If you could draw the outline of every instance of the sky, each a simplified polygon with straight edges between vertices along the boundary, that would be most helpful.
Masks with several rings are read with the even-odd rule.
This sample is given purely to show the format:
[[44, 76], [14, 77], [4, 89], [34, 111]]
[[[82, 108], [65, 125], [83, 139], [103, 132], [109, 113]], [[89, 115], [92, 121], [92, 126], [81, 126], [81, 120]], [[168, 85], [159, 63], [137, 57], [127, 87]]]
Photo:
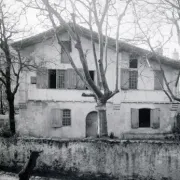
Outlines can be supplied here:
[[[43, 22], [41, 22], [45, 20], [42, 18], [40, 18], [39, 13], [37, 10], [33, 9], [28, 9], [24, 15], [22, 15], [18, 24], [19, 29], [24, 29], [24, 26], [26, 31], [19, 34], [13, 37], [13, 41], [15, 41], [37, 34], [46, 30], [50, 28], [51, 27], [49, 23], [47, 21]], [[130, 11], [128, 12], [127, 12], [123, 22], [120, 28], [120, 32], [121, 37], [128, 39], [132, 39], [131, 38], [135, 32], [134, 31], [130, 22], [132, 22], [133, 16]], [[180, 52], [180, 48], [177, 42], [176, 33], [174, 29], [173, 33], [174, 35], [170, 41], [164, 46], [163, 50], [163, 54], [169, 57], [172, 57], [172, 54], [175, 49]], [[7, 8], [11, 7], [11, 12], [16, 11], [20, 12], [22, 5], [19, 1], [13, 0], [4, 0], [7, 4]], [[154, 37], [152, 37], [152, 43], [155, 44], [159, 42], [160, 38], [158, 35], [154, 35]], [[166, 26], [162, 31], [164, 32], [162, 33], [169, 35], [169, 28], [171, 27]], [[113, 18], [111, 20], [110, 18], [111, 25], [115, 26], [116, 22]], [[111, 31], [111, 36], [113, 37], [115, 33], [114, 34], [112, 29]], [[145, 48], [147, 47], [144, 45], [139, 45], [140, 47]], [[82, 7], [79, 6], [78, 8], [81, 12]], [[116, 6], [120, 8], [120, 4]]]

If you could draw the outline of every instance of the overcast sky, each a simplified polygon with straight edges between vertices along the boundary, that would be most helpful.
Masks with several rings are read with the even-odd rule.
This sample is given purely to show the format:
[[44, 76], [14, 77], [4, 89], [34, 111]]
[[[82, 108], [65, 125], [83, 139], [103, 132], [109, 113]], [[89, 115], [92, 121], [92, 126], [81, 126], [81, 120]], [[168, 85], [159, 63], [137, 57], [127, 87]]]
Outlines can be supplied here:
[[[19, 34], [21, 35], [15, 36], [13, 38], [14, 41], [19, 40], [23, 38], [28, 37], [32, 35], [37, 34], [48, 29], [50, 26], [50, 24], [41, 22], [43, 19], [38, 16], [39, 12], [37, 10], [33, 9], [28, 9], [26, 12], [26, 14], [22, 16], [19, 23], [19, 27], [23, 29], [25, 26], [27, 31], [24, 33]], [[126, 17], [123, 22], [124, 22], [122, 26], [121, 27], [121, 37], [127, 37], [125, 38], [131, 37], [134, 32], [130, 24], [126, 23], [132, 20], [132, 14], [128, 13], [127, 13]], [[164, 55], [168, 55], [166, 56], [172, 57], [171, 55], [175, 48], [176, 49], [179, 51], [180, 51], [180, 49], [177, 43], [176, 38], [177, 40], [176, 36], [174, 36], [169, 43], [167, 43], [164, 47]], [[21, 3], [16, 1], [17, 0], [6, 0], [6, 2], [9, 6], [13, 4], [12, 9], [15, 11], [20, 10], [22, 6], [21, 7]], [[158, 36], [153, 39], [154, 43], [158, 42]], [[167, 27], [163, 30], [164, 34], [167, 30], [167, 34], [169, 31], [168, 27]], [[111, 24], [115, 24], [115, 21], [114, 23], [112, 19], [111, 21]], [[110, 35], [113, 36], [113, 33]], [[80, 7], [79, 7], [80, 9], [82, 8]], [[145, 46], [140, 46], [143, 47]]]

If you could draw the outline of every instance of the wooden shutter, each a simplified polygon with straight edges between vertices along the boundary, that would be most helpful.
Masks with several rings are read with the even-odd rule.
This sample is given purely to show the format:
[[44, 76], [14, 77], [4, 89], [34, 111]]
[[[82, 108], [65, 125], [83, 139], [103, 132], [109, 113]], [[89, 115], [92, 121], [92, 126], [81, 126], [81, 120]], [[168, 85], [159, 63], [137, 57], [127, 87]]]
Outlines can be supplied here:
[[48, 88], [48, 69], [42, 69], [38, 71], [37, 72], [37, 82], [36, 85], [37, 83], [37, 88], [39, 88], [43, 89]]
[[74, 69], [67, 69], [65, 72], [65, 88], [70, 89], [75, 89], [76, 87], [76, 79], [77, 81], [76, 77], [76, 73]]
[[121, 65], [121, 67], [125, 68], [129, 68], [129, 54], [128, 54], [124, 52], [121, 53], [121, 59], [122, 57], [121, 62], [122, 67]]
[[[84, 83], [78, 75], [76, 75], [76, 85], [77, 89], [85, 89], [85, 84]], [[83, 69], [78, 69], [79, 71], [83, 76], [84, 78], [84, 73]]]
[[[62, 50], [61, 55], [61, 63], [70, 63], [67, 55], [65, 51]], [[62, 41], [62, 42], [65, 47], [66, 51], [70, 53], [72, 49], [71, 48], [71, 41]]]
[[125, 90], [129, 89], [129, 70], [127, 69], [122, 68], [121, 71], [121, 89]]
[[158, 129], [160, 126], [160, 109], [158, 108], [154, 109], [152, 109], [151, 112], [150, 119], [151, 117], [150, 121], [151, 119], [151, 127], [155, 129]]
[[131, 128], [134, 128], [132, 129], [137, 128], [139, 127], [139, 109], [137, 109], [131, 108]]
[[60, 109], [51, 109], [51, 113], [52, 123], [52, 127], [58, 128], [56, 127], [62, 127], [62, 110]]
[[154, 89], [157, 90], [162, 90], [163, 84], [163, 75], [161, 70], [154, 70]]

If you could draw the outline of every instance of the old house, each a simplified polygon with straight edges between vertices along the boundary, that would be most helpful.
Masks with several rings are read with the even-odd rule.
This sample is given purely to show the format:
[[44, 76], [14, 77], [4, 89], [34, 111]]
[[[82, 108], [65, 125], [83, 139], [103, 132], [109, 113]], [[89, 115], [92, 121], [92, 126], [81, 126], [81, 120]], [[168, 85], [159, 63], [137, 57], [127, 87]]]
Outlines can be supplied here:
[[[97, 114], [94, 99], [90, 97], [82, 97], [82, 93], [89, 91], [76, 74], [70, 64], [65, 53], [64, 54], [57, 42], [52, 30], [50, 30], [37, 35], [14, 43], [13, 46], [21, 49], [22, 56], [32, 56], [35, 61], [39, 62], [39, 70], [35, 72], [24, 71], [23, 75], [23, 79], [19, 89], [19, 94], [20, 118], [16, 123], [18, 132], [22, 135], [29, 135], [37, 137], [79, 138], [93, 136], [95, 137], [97, 133]], [[136, 135], [143, 137], [156, 134], [160, 134], [171, 131], [174, 122], [172, 116], [172, 104], [162, 89], [166, 89], [162, 75], [156, 58], [152, 56], [147, 56], [149, 52], [145, 50], [120, 41], [120, 47], [119, 51], [120, 55], [120, 65], [119, 69], [120, 73], [120, 84], [119, 86], [120, 92], [108, 101], [107, 107], [108, 127], [109, 135], [112, 131], [118, 137]], [[83, 46], [88, 62], [91, 77], [96, 83], [96, 74], [90, 38], [90, 31], [82, 27], [77, 27], [80, 33]], [[109, 37], [108, 52], [108, 58], [106, 75], [108, 83], [111, 89], [114, 89], [115, 83], [115, 41]], [[178, 72], [180, 66], [180, 62], [160, 56], [163, 67], [167, 78], [174, 93], [175, 91], [174, 85]], [[66, 46], [79, 70], [82, 71], [78, 53], [73, 43], [64, 28], [60, 27], [59, 32], [60, 39]], [[97, 35], [93, 33], [95, 40]]]

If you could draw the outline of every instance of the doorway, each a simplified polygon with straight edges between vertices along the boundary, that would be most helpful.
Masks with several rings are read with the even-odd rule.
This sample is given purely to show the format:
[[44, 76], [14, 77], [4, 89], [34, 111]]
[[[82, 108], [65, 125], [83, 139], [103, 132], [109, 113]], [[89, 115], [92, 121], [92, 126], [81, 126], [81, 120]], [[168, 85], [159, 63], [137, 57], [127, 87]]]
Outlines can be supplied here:
[[87, 115], [86, 120], [86, 137], [96, 137], [97, 135], [97, 129], [98, 125], [97, 118], [97, 113], [98, 112], [95, 111], [91, 112]]

